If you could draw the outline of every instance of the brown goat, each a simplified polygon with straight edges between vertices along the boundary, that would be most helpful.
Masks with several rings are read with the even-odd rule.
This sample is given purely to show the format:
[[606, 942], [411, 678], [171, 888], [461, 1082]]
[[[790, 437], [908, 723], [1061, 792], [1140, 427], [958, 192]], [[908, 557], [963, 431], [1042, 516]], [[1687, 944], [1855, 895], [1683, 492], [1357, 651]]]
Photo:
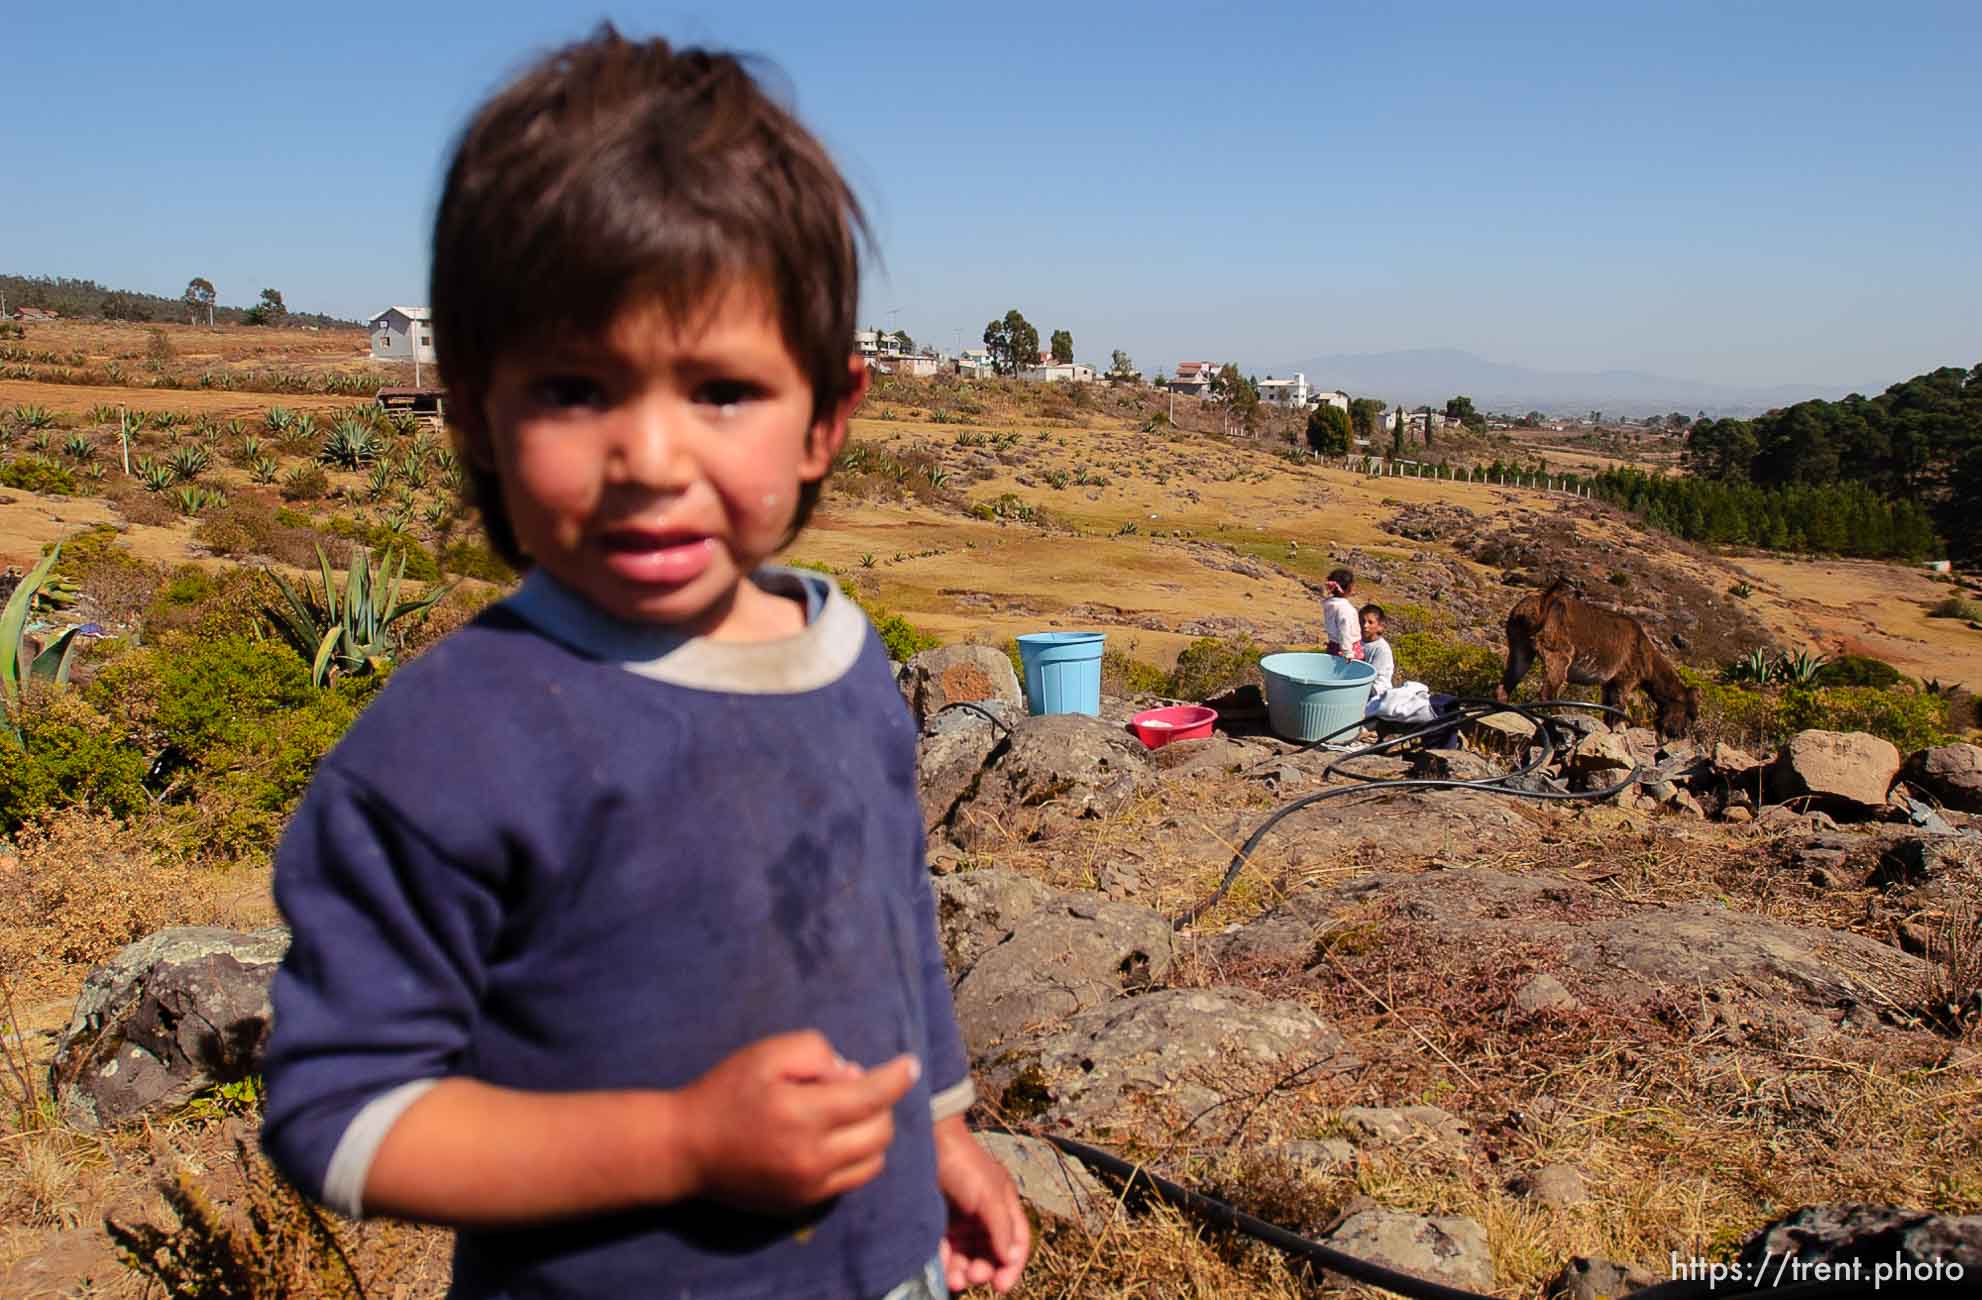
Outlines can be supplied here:
[[1566, 683], [1602, 686], [1603, 704], [1622, 711], [1631, 691], [1642, 689], [1658, 707], [1658, 729], [1665, 737], [1676, 737], [1688, 731], [1698, 717], [1699, 691], [1685, 683], [1636, 619], [1580, 600], [1566, 579], [1558, 578], [1542, 591], [1519, 601], [1507, 617], [1508, 654], [1506, 668], [1495, 697], [1504, 703], [1539, 655], [1543, 668], [1544, 698], [1558, 699]]

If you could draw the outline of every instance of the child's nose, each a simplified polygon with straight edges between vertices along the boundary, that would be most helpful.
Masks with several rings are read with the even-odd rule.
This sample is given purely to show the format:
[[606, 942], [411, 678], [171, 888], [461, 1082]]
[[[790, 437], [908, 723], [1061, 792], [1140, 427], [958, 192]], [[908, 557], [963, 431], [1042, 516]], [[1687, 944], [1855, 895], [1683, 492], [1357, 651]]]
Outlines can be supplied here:
[[611, 467], [617, 480], [644, 486], [665, 487], [682, 485], [688, 472], [686, 431], [683, 425], [684, 414], [676, 404], [657, 398], [633, 404], [625, 409], [614, 442]]

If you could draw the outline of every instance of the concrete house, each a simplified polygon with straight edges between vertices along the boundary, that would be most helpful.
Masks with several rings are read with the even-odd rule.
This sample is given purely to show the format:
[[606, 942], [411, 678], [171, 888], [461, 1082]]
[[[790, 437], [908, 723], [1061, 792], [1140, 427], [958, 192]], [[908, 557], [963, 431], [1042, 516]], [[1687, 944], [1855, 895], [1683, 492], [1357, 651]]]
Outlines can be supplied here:
[[1297, 372], [1290, 378], [1277, 378], [1270, 375], [1258, 383], [1261, 400], [1285, 407], [1303, 408], [1311, 404], [1313, 395], [1304, 374]]
[[392, 306], [372, 317], [369, 322], [372, 346], [371, 359], [390, 361], [418, 361], [432, 365], [436, 360], [430, 309], [425, 307]]
[[1048, 353], [1039, 365], [1021, 371], [1020, 378], [1035, 382], [1092, 382], [1096, 376], [1092, 367], [1077, 363], [1061, 363], [1053, 361]]
[[1213, 381], [1223, 368], [1221, 364], [1208, 361], [1182, 361], [1176, 364], [1175, 372], [1166, 385], [1170, 391], [1192, 396], [1209, 397]]

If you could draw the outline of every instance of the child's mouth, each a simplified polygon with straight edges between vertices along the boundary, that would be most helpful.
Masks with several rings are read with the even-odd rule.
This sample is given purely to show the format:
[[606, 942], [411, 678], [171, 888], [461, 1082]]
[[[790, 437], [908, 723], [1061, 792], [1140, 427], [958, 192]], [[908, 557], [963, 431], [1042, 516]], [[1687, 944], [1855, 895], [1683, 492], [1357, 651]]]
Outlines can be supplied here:
[[702, 535], [655, 533], [628, 530], [605, 534], [601, 538], [601, 547], [608, 570], [623, 580], [645, 585], [682, 585], [699, 576], [710, 564], [714, 548], [714, 539]]

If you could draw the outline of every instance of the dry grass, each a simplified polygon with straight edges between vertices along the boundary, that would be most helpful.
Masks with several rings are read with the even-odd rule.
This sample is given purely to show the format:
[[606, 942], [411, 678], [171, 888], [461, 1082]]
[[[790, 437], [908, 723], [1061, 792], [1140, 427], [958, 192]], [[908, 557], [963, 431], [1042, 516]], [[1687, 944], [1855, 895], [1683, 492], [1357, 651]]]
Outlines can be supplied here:
[[124, 825], [71, 807], [20, 831], [12, 854], [0, 858], [0, 911], [9, 919], [0, 928], [0, 964], [19, 996], [33, 996], [79, 984], [81, 976], [133, 941], [166, 926], [195, 924], [258, 925], [273, 921], [266, 874], [247, 870], [227, 871], [190, 865], [162, 852], [148, 827]]

